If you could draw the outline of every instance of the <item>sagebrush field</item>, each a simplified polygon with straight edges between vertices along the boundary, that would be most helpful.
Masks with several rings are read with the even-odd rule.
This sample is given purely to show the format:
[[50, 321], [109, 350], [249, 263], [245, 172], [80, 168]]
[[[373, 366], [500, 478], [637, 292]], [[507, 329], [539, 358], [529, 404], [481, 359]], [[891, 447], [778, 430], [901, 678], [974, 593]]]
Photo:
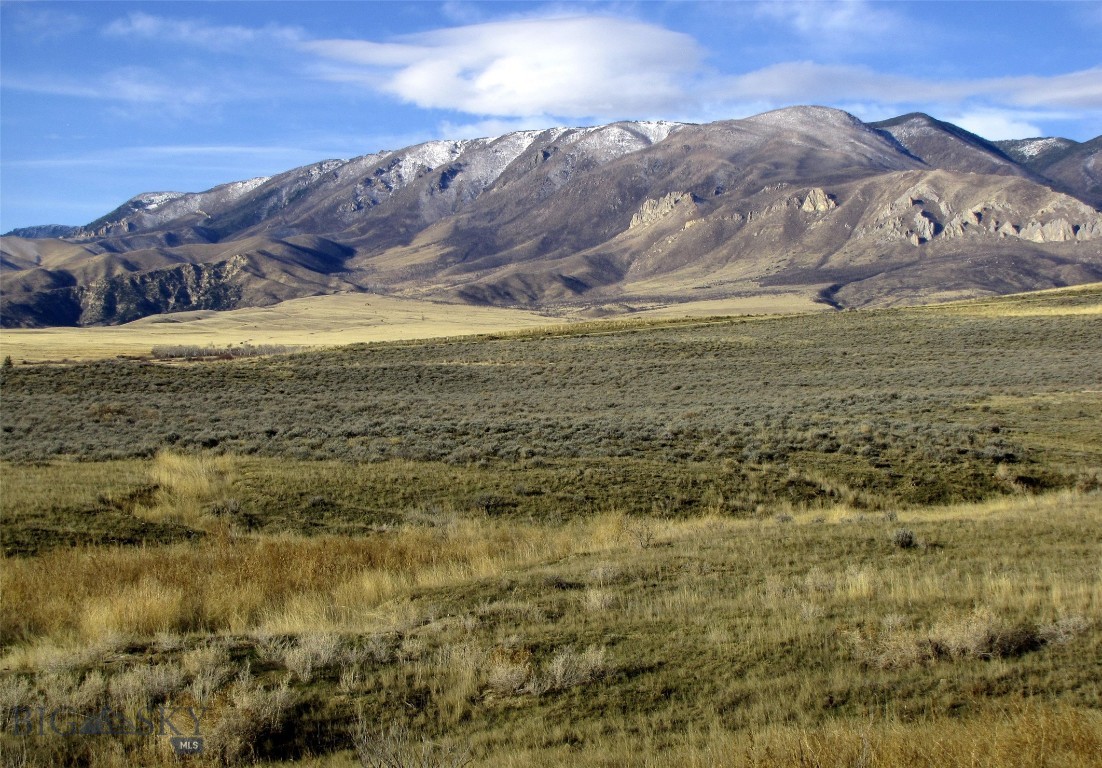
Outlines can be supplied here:
[[[108, 361], [75, 365], [11, 365], [0, 369], [4, 557], [0, 583], [0, 744], [5, 765], [309, 764], [313, 765], [1094, 766], [1102, 748], [1102, 285], [934, 307], [787, 316], [596, 322], [463, 338], [388, 343], [232, 360]], [[197, 712], [203, 753], [176, 759], [165, 734], [62, 734], [29, 726], [36, 711], [131, 716], [161, 707]]]

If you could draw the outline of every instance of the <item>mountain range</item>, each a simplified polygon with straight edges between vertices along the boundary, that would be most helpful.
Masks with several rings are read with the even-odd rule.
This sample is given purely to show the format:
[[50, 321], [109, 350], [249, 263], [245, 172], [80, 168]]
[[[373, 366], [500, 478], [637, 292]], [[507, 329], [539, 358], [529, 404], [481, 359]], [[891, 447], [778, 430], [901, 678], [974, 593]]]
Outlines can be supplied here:
[[1056, 137], [993, 142], [921, 113], [868, 124], [841, 110], [804, 106], [708, 124], [621, 122], [595, 127], [520, 131], [493, 138], [432, 142], [350, 159], [323, 161], [274, 176], [230, 183], [199, 193], [143, 193], [83, 227], [45, 226], [13, 231], [0, 240], [0, 320], [4, 327], [113, 324], [165, 312], [267, 305], [292, 298], [341, 292], [369, 292], [457, 303], [509, 306], [591, 316], [628, 312], [639, 306], [775, 292], [803, 292], [837, 308], [897, 305], [1020, 291], [1102, 280], [1102, 136], [1082, 143]]

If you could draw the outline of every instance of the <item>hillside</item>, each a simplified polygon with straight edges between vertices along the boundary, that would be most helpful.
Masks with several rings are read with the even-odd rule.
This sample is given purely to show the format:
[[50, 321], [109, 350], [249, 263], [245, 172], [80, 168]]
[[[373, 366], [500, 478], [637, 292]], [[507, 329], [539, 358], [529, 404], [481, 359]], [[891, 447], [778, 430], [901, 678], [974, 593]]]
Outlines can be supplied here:
[[1097, 140], [1047, 154], [1000, 146], [922, 114], [866, 125], [847, 113], [820, 107], [794, 107], [743, 119], [699, 125], [642, 122], [518, 132], [494, 138], [435, 142], [346, 160], [333, 160], [192, 194], [162, 192], [139, 195], [65, 239], [4, 238], [0, 246], [3, 326], [118, 324], [161, 312], [263, 306], [293, 298], [349, 291], [566, 313], [615, 313], [626, 303], [716, 300], [769, 291], [795, 291], [837, 307], [884, 306], [1051, 287], [1102, 279], [1102, 216], [1095, 207]]

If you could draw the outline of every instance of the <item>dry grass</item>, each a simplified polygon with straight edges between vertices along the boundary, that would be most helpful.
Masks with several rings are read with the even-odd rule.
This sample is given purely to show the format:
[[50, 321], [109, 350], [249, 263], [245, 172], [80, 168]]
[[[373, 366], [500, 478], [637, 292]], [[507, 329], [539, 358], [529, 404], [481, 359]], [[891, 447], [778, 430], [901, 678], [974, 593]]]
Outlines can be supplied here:
[[141, 460], [123, 460], [98, 462], [58, 462], [51, 464], [29, 464], [13, 465], [6, 462], [0, 463], [1, 472], [0, 495], [6, 526], [17, 522], [11, 518], [16, 509], [27, 515], [39, 515], [49, 510], [92, 506], [99, 499], [110, 501], [121, 499], [148, 480], [149, 462]]
[[[436, 588], [496, 576], [511, 568], [569, 553], [609, 547], [607, 519], [600, 518], [559, 528], [468, 519], [446, 529], [412, 528], [356, 539], [335, 536], [243, 538], [222, 537], [196, 545], [177, 545], [152, 549], [98, 549], [50, 552], [36, 559], [5, 559], [1, 584], [5, 598], [0, 609], [5, 641], [68, 638], [84, 643], [119, 634], [150, 637], [163, 632], [247, 632], [259, 630], [275, 634], [371, 630], [379, 623], [377, 607], [419, 589]], [[180, 480], [188, 488], [204, 488], [203, 480]]]
[[[565, 319], [517, 309], [449, 304], [414, 299], [364, 294], [340, 294], [290, 300], [273, 306], [223, 311], [202, 310], [154, 316], [117, 326], [79, 328], [3, 329], [0, 333], [5, 353], [17, 363], [51, 361], [85, 361], [121, 356], [150, 356], [154, 347], [234, 348], [243, 345], [304, 348], [336, 346], [368, 342], [412, 340], [480, 334], [507, 334], [528, 329], [550, 330]], [[824, 311], [828, 308], [808, 295], [794, 293], [668, 304], [640, 304], [626, 315], [644, 322], [672, 318], [703, 318], [724, 315], [768, 314]], [[616, 305], [606, 310], [620, 316], [627, 308]]]
[[126, 355], [149, 356], [154, 346], [232, 347], [245, 344], [323, 347], [367, 342], [418, 339], [486, 333], [554, 324], [557, 319], [521, 310], [448, 304], [367, 294], [342, 294], [292, 300], [269, 307], [251, 308], [219, 312], [204, 310], [149, 317], [119, 326], [78, 328], [4, 329], [0, 332], [5, 355], [11, 355], [15, 362], [54, 360], [91, 360]]
[[605, 738], [597, 748], [570, 755], [565, 749], [551, 758], [545, 753], [512, 753], [491, 763], [502, 768], [526, 768], [553, 763], [587, 768], [591, 766], [627, 766], [713, 768], [943, 768], [1035, 768], [1042, 766], [1065, 768], [1095, 768], [1102, 753], [1102, 713], [1024, 703], [1005, 710], [992, 712], [982, 719], [937, 718], [919, 723], [892, 720], [838, 721], [811, 728], [787, 725], [768, 726], [749, 733], [732, 733], [710, 722], [703, 722], [675, 737], [676, 745], [664, 749], [644, 735], [616, 734]]
[[[231, 764], [271, 756], [291, 717], [350, 723], [354, 702], [384, 724], [397, 713], [411, 725], [409, 744], [455, 744], [432, 754], [469, 756], [477, 765], [674, 765], [789, 766], [986, 765], [1092, 765], [1100, 721], [1084, 682], [1102, 625], [1102, 576], [1097, 567], [1098, 493], [1065, 492], [872, 516], [850, 509], [784, 512], [791, 520], [737, 520], [717, 515], [648, 521], [645, 547], [631, 518], [614, 512], [562, 525], [447, 514], [365, 537], [213, 536], [195, 543], [138, 549], [95, 547], [6, 560], [0, 573], [5, 652], [0, 702], [49, 701], [84, 708], [104, 701], [153, 702], [168, 698], [211, 708], [204, 726], [211, 757]], [[91, 764], [164, 763], [154, 744], [103, 752]], [[165, 483], [184, 495], [210, 493], [209, 474], [178, 472]], [[903, 525], [920, 544], [900, 549], [891, 537]], [[349, 764], [339, 752], [323, 764]]]
[[[357, 711], [377, 727], [372, 738], [384, 744], [392, 722], [426, 760], [459, 756], [484, 766], [679, 766], [1096, 765], [1102, 727], [1096, 665], [1102, 651], [1102, 585], [1098, 453], [1089, 364], [1063, 383], [978, 384], [963, 400], [911, 400], [890, 419], [866, 418], [854, 403], [818, 398], [812, 415], [841, 408], [857, 444], [890, 446], [877, 454], [885, 473], [830, 471], [831, 428], [780, 424], [796, 411], [766, 409], [772, 425], [755, 427], [757, 410], [737, 416], [748, 440], [784, 433], [802, 447], [742, 475], [743, 459], [709, 460], [709, 449], [657, 455], [634, 465], [604, 451], [579, 461], [522, 454], [476, 467], [477, 452], [460, 461], [315, 462], [278, 456], [218, 457], [167, 452], [141, 462], [3, 464], [6, 558], [0, 564], [0, 706], [139, 707], [144, 703], [205, 707], [206, 765], [281, 760], [334, 768], [361, 762], [351, 750]], [[107, 435], [126, 443], [143, 418], [183, 434], [139, 399], [124, 408], [119, 397], [132, 385], [116, 369], [154, 372], [163, 387], [200, 390], [188, 377], [204, 366], [102, 366], [53, 369], [15, 372], [32, 418], [11, 426], [18, 440], [38, 439], [49, 418], [33, 405], [39, 392], [79, 392], [102, 385], [105, 397], [80, 399], [75, 456]], [[539, 329], [492, 343], [407, 346], [398, 366], [381, 347], [342, 357], [340, 374], [375, 392], [403, 370], [425, 382], [425, 355], [445, 358], [444, 381], [468, 375], [473, 404], [519, 373], [518, 360], [549, 364]], [[875, 477], [890, 472], [906, 480], [944, 471], [971, 434], [1037, 447], [1036, 462], [1005, 456], [971, 463], [976, 492], [1006, 494], [985, 503], [938, 506], [918, 498], [885, 496]], [[166, 743], [132, 738], [26, 740], [3, 733], [0, 750], [35, 765], [113, 766], [172, 764]], [[287, 381], [317, 377], [326, 354], [210, 367], [226, 374], [206, 388], [251, 415], [232, 379], [266, 370], [291, 403]], [[701, 392], [653, 421], [652, 442], [710, 439], [689, 422], [719, 423], [719, 411], [699, 412], [718, 378], [708, 370], [683, 379]], [[684, 345], [715, 330], [713, 320], [673, 322], [654, 332], [684, 369], [703, 357]], [[572, 349], [630, 346], [644, 320], [587, 323], [588, 336], [560, 340]], [[580, 409], [579, 435], [623, 423], [612, 392], [632, 377], [609, 371], [597, 422]], [[464, 445], [463, 430], [489, 435], [470, 408], [438, 423], [441, 442]], [[988, 425], [924, 454], [939, 433], [921, 426], [945, 418]], [[718, 335], [704, 357], [743, 348], [750, 322]], [[1089, 329], [1077, 325], [1064, 364], [1090, 358]], [[1052, 493], [1032, 475], [1063, 468], [1073, 490]], [[837, 323], [896, 322], [900, 316], [842, 313]], [[424, 423], [418, 415], [383, 433], [405, 438]], [[511, 423], [526, 401], [502, 399], [502, 423]], [[299, 447], [332, 438], [304, 427]], [[338, 392], [329, 403], [310, 401], [316, 415], [344, 402]], [[864, 460], [842, 453], [833, 458], [854, 469]], [[765, 480], [801, 491], [778, 497]], [[820, 322], [811, 316], [759, 324]], [[435, 414], [441, 400], [418, 392]], [[218, 409], [224, 429], [237, 416]], [[199, 447], [173, 438], [173, 450]], [[921, 325], [904, 331], [927, 340]], [[863, 402], [866, 384], [850, 391]]]
[[159, 453], [153, 463], [150, 474], [157, 491], [150, 505], [136, 505], [135, 514], [142, 518], [156, 522], [172, 522], [203, 530], [212, 530], [219, 527], [218, 523], [209, 513], [210, 504], [230, 497], [234, 480], [235, 461], [231, 456], [185, 455], [167, 451]]
[[1016, 294], [994, 298], [965, 301], [938, 308], [956, 313], [988, 317], [1051, 317], [1065, 315], [1089, 316], [1102, 314], [1102, 303], [1097, 295], [1102, 283], [1090, 283], [1081, 285]]

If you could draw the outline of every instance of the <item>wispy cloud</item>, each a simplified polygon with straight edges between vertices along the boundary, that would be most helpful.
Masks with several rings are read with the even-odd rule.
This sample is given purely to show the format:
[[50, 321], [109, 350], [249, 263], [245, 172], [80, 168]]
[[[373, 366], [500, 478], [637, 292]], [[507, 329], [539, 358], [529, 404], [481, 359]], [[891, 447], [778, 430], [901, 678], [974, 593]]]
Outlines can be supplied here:
[[43, 94], [99, 100], [106, 103], [120, 102], [138, 105], [175, 105], [181, 109], [208, 103], [216, 97], [211, 89], [202, 85], [184, 85], [164, 79], [156, 70], [133, 67], [114, 70], [103, 75], [84, 80], [5, 73], [3, 80], [3, 88]]
[[107, 25], [102, 31], [108, 37], [140, 39], [187, 44], [223, 52], [240, 51], [244, 53], [251, 52], [250, 47], [262, 43], [273, 43], [290, 44], [302, 39], [303, 33], [296, 28], [274, 25], [255, 28], [236, 25], [214, 25], [200, 20], [167, 18], [142, 12], [134, 12]]
[[1030, 76], [1003, 78], [975, 81], [997, 93], [1004, 93], [1011, 103], [1022, 106], [1037, 107], [1102, 109], [1102, 67], [1095, 68], [1048, 77]]
[[421, 107], [451, 109], [475, 115], [513, 117], [550, 114], [568, 117], [646, 115], [680, 107], [688, 98], [688, 81], [693, 77], [703, 53], [693, 37], [643, 22], [605, 17], [575, 17], [571, 18], [524, 19], [454, 27], [405, 37], [393, 42], [339, 39], [304, 42], [301, 48], [340, 66], [318, 70], [321, 77], [366, 84]]
[[12, 18], [12, 23], [21, 35], [42, 42], [60, 39], [81, 32], [86, 26], [86, 20], [78, 14], [53, 8], [39, 8], [29, 4], [17, 9]]
[[875, 4], [862, 0], [835, 0], [827, 3], [822, 0], [771, 0], [754, 4], [754, 14], [760, 18], [766, 18], [788, 25], [802, 35], [812, 37], [827, 34], [867, 34], [871, 31], [880, 32], [894, 29], [901, 25], [901, 17], [884, 4]]
[[[807, 59], [782, 61], [748, 71], [709, 69], [713, 60], [693, 36], [625, 16], [596, 15], [541, 6], [518, 17], [452, 26], [389, 39], [311, 39], [301, 28], [273, 25], [249, 27], [135, 12], [112, 21], [100, 30], [110, 38], [170, 42], [212, 52], [187, 68], [168, 65], [118, 68], [98, 77], [24, 75], [8, 66], [2, 77], [4, 88], [102, 101], [136, 113], [156, 109], [191, 119], [201, 119], [201, 107], [253, 100], [302, 88], [296, 77], [350, 85], [424, 108], [447, 110], [468, 116], [437, 123], [455, 135], [484, 135], [569, 121], [659, 117], [694, 120], [741, 116], [790, 104], [860, 105], [860, 116], [883, 116], [918, 109], [959, 121], [984, 136], [1037, 131], [1057, 114], [1090, 120], [1102, 116], [1102, 67], [1051, 75], [950, 79], [911, 73], [894, 73], [817, 53], [812, 41], [844, 40], [849, 36], [880, 39], [912, 22], [892, 5], [851, 0], [830, 3], [797, 1], [748, 5], [748, 15], [790, 28], [797, 38], [808, 40]], [[451, 2], [445, 9], [454, 19], [473, 19], [486, 8]], [[220, 53], [251, 57], [257, 61], [229, 65]]]
[[896, 35], [906, 28], [914, 26], [914, 22], [907, 20], [887, 3], [873, 3], [866, 0], [770, 0], [752, 5], [752, 14], [756, 18], [789, 28], [803, 39], [804, 43], [816, 48], [856, 45], [865, 48], [879, 46], [886, 35]]
[[160, 168], [207, 166], [221, 168], [254, 167], [258, 162], [275, 161], [282, 170], [295, 164], [312, 162], [323, 156], [317, 149], [289, 146], [223, 145], [149, 145], [121, 147], [79, 154], [42, 158], [5, 161], [4, 165], [13, 168], [73, 168], [77, 167], [140, 168], [154, 162]]
[[1051, 76], [1035, 76], [946, 80], [935, 80], [878, 72], [863, 66], [821, 64], [810, 61], [780, 63], [744, 74], [723, 78], [720, 86], [727, 97], [735, 100], [767, 99], [792, 103], [814, 101], [833, 103], [840, 101], [869, 101], [883, 103], [913, 103], [950, 104], [976, 100], [1016, 107], [1062, 109], [1102, 109], [1102, 67]]

